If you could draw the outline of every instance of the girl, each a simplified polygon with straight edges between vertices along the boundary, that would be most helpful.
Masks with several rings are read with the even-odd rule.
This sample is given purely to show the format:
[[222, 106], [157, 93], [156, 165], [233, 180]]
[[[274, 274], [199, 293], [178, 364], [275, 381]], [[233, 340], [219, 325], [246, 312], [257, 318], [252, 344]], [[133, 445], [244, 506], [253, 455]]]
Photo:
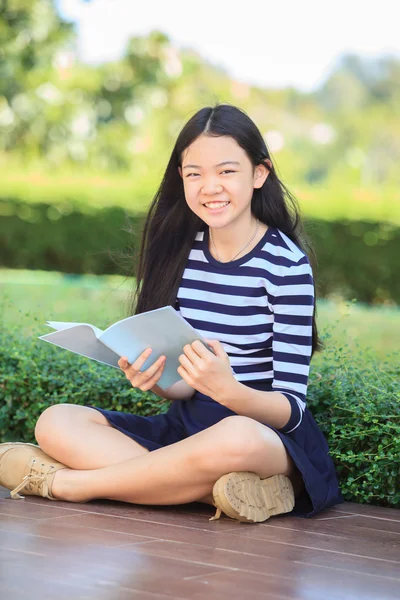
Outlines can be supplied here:
[[327, 444], [307, 407], [306, 396], [311, 354], [321, 348], [315, 320], [315, 291], [312, 270], [300, 236], [300, 221], [295, 201], [279, 179], [261, 132], [243, 110], [231, 105], [221, 104], [201, 109], [189, 120], [179, 135], [160, 186], [151, 205], [143, 233], [136, 288], [131, 307], [134, 314], [171, 304], [206, 339], [213, 352], [198, 341], [183, 347], [178, 370], [181, 380], [164, 391], [157, 385], [166, 360], [161, 356], [144, 373], [140, 369], [151, 352], [149, 348], [131, 365], [123, 356], [118, 363], [133, 386], [174, 401], [167, 413], [146, 417], [87, 406], [65, 404], [48, 407], [39, 419], [34, 433], [40, 446], [28, 444], [0, 444], [0, 483], [18, 497], [18, 492], [74, 502], [102, 498], [142, 504], [179, 504], [197, 501], [215, 505], [218, 513], [246, 522], [259, 522], [281, 513], [309, 517], [330, 506], [343, 501]]

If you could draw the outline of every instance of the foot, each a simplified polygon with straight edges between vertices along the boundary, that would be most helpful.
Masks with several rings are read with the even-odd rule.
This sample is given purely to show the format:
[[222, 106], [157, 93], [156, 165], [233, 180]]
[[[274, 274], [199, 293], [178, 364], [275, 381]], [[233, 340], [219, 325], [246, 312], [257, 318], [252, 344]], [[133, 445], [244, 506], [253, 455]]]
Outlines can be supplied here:
[[0, 485], [10, 490], [11, 499], [24, 498], [18, 493], [23, 490], [25, 495], [35, 495], [45, 497], [53, 500], [57, 499], [52, 494], [52, 485], [55, 473], [62, 469], [67, 469], [66, 466], [54, 460], [40, 449], [40, 447], [33, 444], [15, 443], [4, 443], [0, 445]]
[[261, 522], [266, 520], [271, 516], [289, 512], [294, 508], [295, 498], [292, 484], [289, 478], [283, 475], [278, 475], [264, 479], [260, 478], [257, 474], [250, 472], [232, 472], [220, 477], [214, 485], [213, 490], [213, 498], [217, 510], [215, 516], [209, 520], [215, 520], [220, 518], [222, 512], [234, 519], [245, 522]]

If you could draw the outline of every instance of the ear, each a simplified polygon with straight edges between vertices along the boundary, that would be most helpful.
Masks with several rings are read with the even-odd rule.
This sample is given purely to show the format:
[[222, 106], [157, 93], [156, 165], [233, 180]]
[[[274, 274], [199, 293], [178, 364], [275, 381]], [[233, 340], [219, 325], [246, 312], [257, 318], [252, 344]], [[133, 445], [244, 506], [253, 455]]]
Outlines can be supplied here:
[[182, 179], [182, 170], [180, 166], [178, 166], [178, 171]]
[[265, 161], [261, 163], [255, 168], [254, 177], [254, 188], [261, 188], [265, 182], [270, 172], [268, 166], [271, 170], [272, 166], [270, 159], [265, 159]]

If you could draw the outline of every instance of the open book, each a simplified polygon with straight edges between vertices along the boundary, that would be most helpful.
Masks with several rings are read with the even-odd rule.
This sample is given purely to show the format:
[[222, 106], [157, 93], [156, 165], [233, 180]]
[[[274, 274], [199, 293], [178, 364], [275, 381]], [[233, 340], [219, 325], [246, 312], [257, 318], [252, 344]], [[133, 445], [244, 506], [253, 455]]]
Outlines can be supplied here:
[[162, 354], [167, 357], [162, 375], [157, 384], [164, 390], [181, 379], [177, 371], [180, 364], [178, 358], [183, 352], [183, 347], [198, 339], [213, 353], [212, 349], [189, 323], [170, 305], [161, 308], [131, 316], [113, 324], [104, 331], [90, 324], [82, 323], [46, 321], [47, 325], [56, 330], [38, 338], [75, 353], [119, 369], [118, 363], [119, 357], [126, 356], [131, 365], [147, 348], [152, 348], [152, 352], [143, 365], [141, 371], [147, 370]]

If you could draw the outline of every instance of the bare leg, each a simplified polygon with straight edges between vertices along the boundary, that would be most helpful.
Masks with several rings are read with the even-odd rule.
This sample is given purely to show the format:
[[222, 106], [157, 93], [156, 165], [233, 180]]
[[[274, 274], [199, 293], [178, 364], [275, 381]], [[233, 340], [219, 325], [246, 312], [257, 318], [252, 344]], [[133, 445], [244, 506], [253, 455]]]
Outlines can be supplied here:
[[111, 426], [105, 417], [97, 410], [83, 406], [67, 404], [59, 404], [49, 408], [40, 416], [35, 429], [35, 435], [38, 443], [45, 453], [53, 458], [73, 469], [96, 469], [118, 463], [150, 452], [138, 443]]
[[113, 465], [91, 470], [61, 470], [56, 473], [53, 485], [53, 493], [56, 498], [72, 501], [86, 501], [96, 498], [105, 498], [143, 504], [177, 504], [195, 501], [210, 496], [214, 483], [221, 475], [233, 471], [251, 471], [257, 473], [262, 477], [268, 477], [280, 473], [291, 475], [293, 471], [293, 465], [278, 435], [267, 427], [250, 418], [239, 416], [227, 418], [205, 430], [169, 446], [136, 457]]
[[[103, 414], [93, 408], [69, 404], [53, 405], [43, 413], [39, 419], [35, 431], [36, 438], [40, 446], [48, 455], [75, 470], [86, 470], [97, 469], [126, 461], [149, 453], [149, 450], [111, 426]], [[208, 494], [203, 497], [196, 498], [196, 501], [214, 506], [212, 494]]]

